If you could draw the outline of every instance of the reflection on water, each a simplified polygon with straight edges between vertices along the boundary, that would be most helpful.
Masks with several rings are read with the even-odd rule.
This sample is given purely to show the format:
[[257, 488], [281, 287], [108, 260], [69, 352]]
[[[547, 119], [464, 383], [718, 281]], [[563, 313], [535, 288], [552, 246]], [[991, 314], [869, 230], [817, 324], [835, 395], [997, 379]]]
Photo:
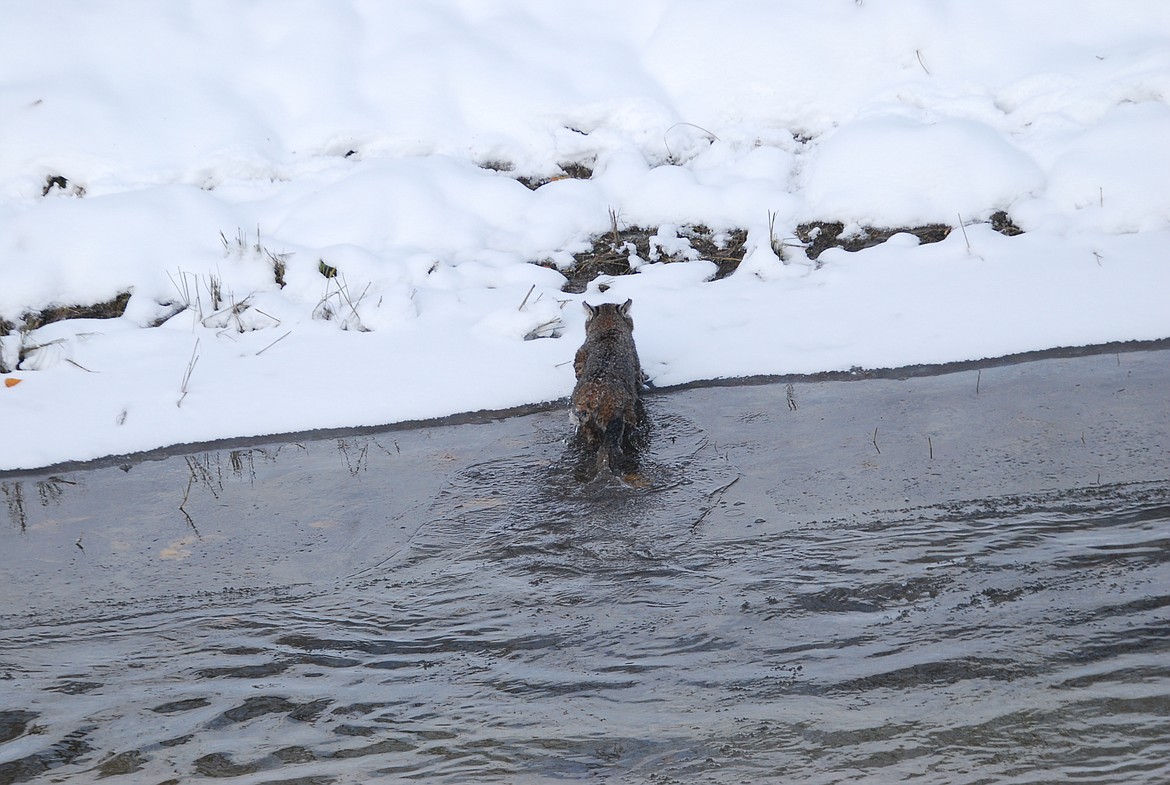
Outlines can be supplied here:
[[[1086, 451], [1003, 462], [1002, 438], [985, 420], [1018, 403], [980, 401], [964, 437], [965, 458], [954, 464], [897, 441], [967, 393], [959, 379], [930, 380], [922, 418], [883, 419], [880, 456], [856, 412], [893, 411], [904, 387], [839, 383], [799, 389], [800, 409], [783, 406], [792, 389], [753, 388], [692, 391], [652, 400], [655, 432], [636, 481], [576, 479], [563, 414], [544, 414], [494, 423], [180, 456], [149, 464], [2, 481], [9, 514], [0, 559], [7, 576], [0, 621], [0, 782], [182, 782], [198, 777], [243, 782], [534, 782], [595, 776], [635, 782], [1164, 782], [1170, 774], [1170, 466], [1129, 434], [1144, 430], [1157, 448], [1166, 428], [1153, 416], [1125, 431], [1126, 446], [1090, 445], [1095, 426], [1084, 420]], [[1100, 484], [1050, 478], [1098, 470], [1084, 461], [1105, 461], [1133, 479]], [[916, 492], [952, 483], [976, 493]], [[1129, 394], [1145, 394], [1129, 368]], [[953, 431], [935, 430], [944, 450]]]

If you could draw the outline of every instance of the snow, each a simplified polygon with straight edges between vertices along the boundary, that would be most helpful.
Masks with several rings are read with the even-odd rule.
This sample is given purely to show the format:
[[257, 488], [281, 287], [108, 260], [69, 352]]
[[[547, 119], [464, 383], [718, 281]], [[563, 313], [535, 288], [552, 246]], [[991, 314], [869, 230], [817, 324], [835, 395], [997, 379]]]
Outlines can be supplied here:
[[991, 127], [970, 121], [949, 119], [926, 123], [898, 116], [860, 119], [833, 134], [811, 154], [804, 172], [803, 192], [807, 199], [805, 210], [810, 217], [830, 215], [868, 225], [910, 226], [936, 222], [956, 223], [959, 215], [982, 215], [989, 209], [1003, 209], [1043, 188], [1044, 175], [1039, 166]]
[[[163, 4], [9, 3], [0, 36], [0, 317], [12, 326], [0, 349], [0, 470], [30, 468], [212, 439], [397, 422], [561, 399], [573, 386], [571, 359], [584, 334], [581, 302], [632, 300], [642, 366], [659, 386], [712, 378], [956, 361], [1065, 346], [1170, 336], [1170, 6], [1158, 0], [1125, 3], [931, 0], [821, 0], [551, 4], [535, 1], [401, 3], [190, 0]], [[569, 295], [561, 271], [612, 223], [656, 230], [652, 257], [631, 259], [637, 271]], [[961, 221], [965, 228], [932, 245], [905, 233], [859, 253], [830, 248], [814, 262], [794, 241], [796, 225], [813, 220], [889, 228]], [[716, 267], [687, 246], [685, 228], [747, 231], [746, 258], [732, 276], [712, 281]], [[131, 292], [126, 313], [115, 319], [72, 319], [25, 330], [26, 317], [53, 306], [90, 305]], [[572, 163], [592, 168], [590, 179], [557, 179], [531, 191], [518, 178], [548, 179]], [[986, 222], [1001, 209], [1025, 232], [1004, 237]]]

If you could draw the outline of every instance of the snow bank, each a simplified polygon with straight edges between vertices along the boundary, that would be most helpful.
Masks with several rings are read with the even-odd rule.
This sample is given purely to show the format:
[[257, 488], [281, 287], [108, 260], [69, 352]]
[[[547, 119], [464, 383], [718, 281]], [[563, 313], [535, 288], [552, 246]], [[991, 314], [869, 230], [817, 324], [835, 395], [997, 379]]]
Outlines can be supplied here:
[[860, 119], [833, 134], [810, 152], [802, 183], [809, 218], [853, 221], [872, 226], [912, 226], [936, 222], [955, 223], [959, 215], [977, 216], [1008, 207], [1042, 189], [1045, 175], [1036, 163], [989, 126], [965, 120], [945, 120], [929, 124], [899, 116]]
[[[581, 295], [565, 294], [563, 270], [613, 223], [658, 229], [657, 246], [685, 262], [642, 261], [635, 274], [592, 284], [589, 301], [631, 299], [643, 365], [660, 386], [705, 378], [971, 359], [1055, 346], [1169, 336], [1170, 226], [1170, 6], [1160, 2], [966, 3], [961, 0], [589, 3], [577, 9], [537, 2], [386, 4], [199, 1], [162, 4], [12, 3], [0, 37], [0, 332], [0, 469], [31, 467], [215, 438], [390, 422], [558, 399], [572, 388], [571, 358], [582, 337]], [[960, 221], [967, 226], [934, 245], [904, 234], [857, 254], [831, 249], [813, 261], [795, 244], [798, 223], [840, 221], [850, 230]], [[729, 279], [711, 280], [716, 266], [687, 251], [681, 228], [747, 231], [744, 262]], [[33, 329], [45, 308], [103, 302], [129, 292], [127, 311], [117, 319], [69, 319]], [[983, 221], [1002, 209], [1025, 233], [1005, 238]], [[518, 178], [544, 181], [584, 166], [588, 179], [556, 179], [531, 191]]]

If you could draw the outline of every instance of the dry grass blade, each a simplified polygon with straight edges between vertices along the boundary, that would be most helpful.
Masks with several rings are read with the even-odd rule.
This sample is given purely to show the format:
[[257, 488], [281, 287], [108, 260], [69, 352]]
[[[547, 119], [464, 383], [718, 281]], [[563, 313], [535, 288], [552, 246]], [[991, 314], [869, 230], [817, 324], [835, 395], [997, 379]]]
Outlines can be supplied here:
[[176, 404], [180, 408], [183, 401], [188, 393], [188, 388], [191, 376], [199, 358], [198, 350], [200, 341], [197, 337], [193, 350], [192, 355], [188, 363], [181, 382], [181, 395]]

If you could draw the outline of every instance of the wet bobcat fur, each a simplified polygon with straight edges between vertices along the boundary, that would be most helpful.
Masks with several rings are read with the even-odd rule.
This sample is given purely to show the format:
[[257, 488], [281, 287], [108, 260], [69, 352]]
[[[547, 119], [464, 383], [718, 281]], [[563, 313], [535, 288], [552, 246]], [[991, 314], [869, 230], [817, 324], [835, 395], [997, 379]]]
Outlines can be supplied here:
[[576, 354], [574, 364], [577, 381], [571, 400], [571, 417], [578, 427], [578, 435], [586, 448], [598, 453], [599, 462], [607, 463], [616, 473], [629, 456], [632, 435], [638, 422], [639, 394], [643, 376], [632, 333], [634, 325], [629, 313], [632, 300], [622, 304], [583, 305], [587, 312], [585, 341]]

